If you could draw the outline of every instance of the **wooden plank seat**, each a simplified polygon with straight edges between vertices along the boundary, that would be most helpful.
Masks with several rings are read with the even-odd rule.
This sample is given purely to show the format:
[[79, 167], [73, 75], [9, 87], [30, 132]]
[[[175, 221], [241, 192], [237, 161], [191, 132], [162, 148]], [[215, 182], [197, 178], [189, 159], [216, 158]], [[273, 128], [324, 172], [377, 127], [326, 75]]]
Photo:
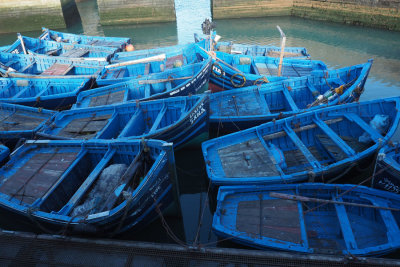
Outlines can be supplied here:
[[52, 75], [50, 76], [57, 75], [66, 75], [73, 67], [73, 65], [71, 64], [64, 64], [54, 63], [53, 65], [41, 73], [41, 75]]

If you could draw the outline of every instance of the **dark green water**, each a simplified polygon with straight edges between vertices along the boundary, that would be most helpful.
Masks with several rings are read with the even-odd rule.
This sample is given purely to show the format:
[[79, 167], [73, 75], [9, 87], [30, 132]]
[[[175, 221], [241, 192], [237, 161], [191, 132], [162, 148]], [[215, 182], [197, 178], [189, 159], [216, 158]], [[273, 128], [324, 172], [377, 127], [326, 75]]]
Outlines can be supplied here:
[[[374, 63], [361, 100], [365, 100], [400, 95], [400, 33], [387, 31], [332, 23], [314, 21], [291, 17], [272, 17], [268, 18], [226, 20], [217, 20], [217, 33], [222, 36], [222, 40], [233, 40], [237, 42], [260, 44], [272, 44], [279, 45], [279, 34], [275, 25], [279, 25], [287, 35], [287, 46], [303, 46], [307, 48], [313, 59], [322, 60], [331, 68], [337, 68], [362, 63], [373, 57]], [[211, 233], [212, 211], [215, 204], [213, 194], [208, 194], [208, 181], [204, 169], [204, 164], [200, 148], [196, 149], [178, 151], [176, 155], [182, 213], [183, 220], [176, 216], [167, 216], [167, 223], [177, 237], [191, 244], [195, 242], [215, 247], [217, 238]], [[94, 1], [87, 1], [79, 4], [78, 8], [81, 12], [82, 24], [77, 24], [70, 28], [63, 30], [75, 33], [84, 33], [90, 35], [123, 36], [131, 37], [136, 49], [142, 49], [161, 46], [167, 46], [192, 41], [192, 32], [201, 30], [197, 21], [191, 19], [196, 16], [201, 21], [210, 14], [205, 2], [197, 1], [203, 3], [205, 8], [197, 7], [194, 14], [179, 10], [180, 17], [178, 23], [113, 26], [101, 27], [98, 22], [98, 17]], [[174, 242], [158, 220], [139, 233], [127, 233], [119, 238], [126, 239], [165, 242]], [[0, 38], [0, 46], [9, 44], [16, 40], [16, 34], [2, 34]], [[37, 37], [41, 32], [27, 32], [24, 35]], [[185, 5], [177, 5], [177, 8], [185, 9]], [[230, 242], [222, 245], [231, 246]]]

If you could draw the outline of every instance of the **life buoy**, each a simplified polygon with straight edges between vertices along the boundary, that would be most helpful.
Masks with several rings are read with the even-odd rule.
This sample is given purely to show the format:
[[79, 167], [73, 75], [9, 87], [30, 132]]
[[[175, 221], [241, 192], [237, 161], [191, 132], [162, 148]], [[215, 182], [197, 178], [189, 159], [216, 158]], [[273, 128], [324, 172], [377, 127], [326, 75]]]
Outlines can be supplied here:
[[[232, 75], [231, 78], [231, 82], [233, 86], [237, 88], [242, 87], [243, 87], [246, 82], [246, 79], [244, 75], [240, 73], [236, 73]], [[234, 81], [234, 78], [237, 76], [241, 76], [242, 78], [242, 83], [238, 84], [237, 85]]]
[[255, 80], [253, 84], [256, 85], [262, 85], [264, 83], [269, 83], [269, 80], [265, 77], [261, 77], [263, 78], [259, 78]]

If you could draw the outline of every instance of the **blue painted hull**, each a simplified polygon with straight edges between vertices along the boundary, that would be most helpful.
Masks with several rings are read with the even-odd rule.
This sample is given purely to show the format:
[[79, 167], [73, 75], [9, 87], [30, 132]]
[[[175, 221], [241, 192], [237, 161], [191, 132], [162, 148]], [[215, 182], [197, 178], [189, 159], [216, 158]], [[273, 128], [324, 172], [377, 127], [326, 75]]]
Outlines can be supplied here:
[[[262, 57], [242, 55], [232, 55], [221, 52], [216, 52], [216, 57], [224, 62], [218, 61], [213, 59], [213, 65], [210, 78], [210, 87], [213, 92], [229, 90], [266, 83], [283, 80], [294, 77], [300, 77], [310, 75], [315, 70], [327, 70], [326, 66], [322, 61], [297, 59], [283, 59], [282, 74], [279, 78], [278, 73], [279, 58]], [[233, 66], [241, 72], [239, 72], [231, 67]]]
[[12, 78], [0, 78], [0, 101], [10, 103], [36, 107], [36, 108], [41, 107], [47, 109], [61, 109], [69, 106], [75, 103], [79, 92], [90, 89], [93, 82], [91, 79], [34, 79]]
[[[33, 54], [49, 56], [62, 57], [67, 57], [71, 59], [97, 60], [102, 61], [108, 61], [111, 57], [117, 50], [117, 48], [105, 47], [101, 47], [78, 44], [71, 44], [38, 39], [22, 36], [20, 36], [18, 40], [11, 45], [5, 52], [17, 54], [25, 54], [24, 50], [25, 48], [26, 53]], [[23, 45], [21, 44], [21, 40], [23, 41]]]
[[[319, 184], [310, 183], [306, 184], [285, 185], [220, 187], [218, 195], [217, 206], [213, 221], [213, 228], [216, 234], [236, 242], [261, 249], [266, 249], [270, 248], [289, 251], [307, 253], [340, 254], [362, 256], [369, 256], [386, 254], [400, 247], [400, 243], [398, 239], [400, 222], [399, 218], [400, 199], [398, 195], [361, 186], [334, 184]], [[290, 199], [294, 197], [307, 197], [298, 201]], [[323, 201], [335, 201], [335, 203], [324, 203]], [[384, 208], [392, 208], [395, 210], [388, 210]]]
[[[71, 215], [78, 206], [85, 200], [85, 196], [97, 182], [92, 179], [93, 175], [100, 172], [107, 166], [106, 162], [130, 164], [142, 148], [141, 140], [96, 141], [92, 140], [84, 143], [73, 141], [43, 141], [29, 142], [20, 147], [14, 154], [10, 162], [14, 163], [14, 169], [25, 168], [30, 164], [29, 159], [35, 158], [37, 162], [40, 157], [49, 153], [55, 153], [53, 157], [63, 156], [65, 162], [58, 166], [58, 170], [63, 172], [53, 186], [46, 184], [40, 186], [46, 188], [35, 191], [35, 199], [25, 198], [16, 195], [9, 197], [13, 190], [12, 181], [16, 179], [14, 171], [5, 165], [0, 171], [7, 180], [0, 185], [0, 207], [3, 213], [8, 213], [22, 221], [29, 221], [36, 231], [51, 233], [90, 234], [98, 235], [113, 236], [131, 229], [137, 230], [151, 222], [159, 215], [155, 205], [161, 205], [161, 211], [169, 206], [173, 200], [171, 180], [175, 174], [174, 170], [175, 166], [172, 147], [164, 142], [152, 140], [145, 141], [149, 155], [152, 160], [153, 164], [136, 188], [125, 189], [129, 194], [128, 198], [117, 201], [111, 209], [95, 213]], [[34, 188], [41, 185], [37, 184], [40, 174], [36, 173], [29, 182], [29, 186]], [[69, 161], [70, 167], [63, 166], [72, 153], [77, 157]], [[91, 162], [85, 163], [88, 159], [85, 155], [91, 155]], [[51, 167], [43, 164], [42, 169], [46, 170]], [[73, 176], [78, 170], [82, 176]], [[99, 206], [95, 205], [92, 210], [98, 210]], [[117, 189], [115, 193], [121, 194]], [[32, 190], [28, 186], [27, 191]], [[110, 193], [114, 194], [114, 188]], [[50, 187], [49, 191], [45, 192]]]
[[[243, 44], [235, 43], [231, 41], [223, 41], [217, 42], [214, 46], [213, 50], [227, 53], [232, 54], [237, 54], [246, 55], [257, 56], [280, 57], [281, 48], [273, 45], [265, 45]], [[285, 47], [285, 51], [284, 58], [300, 58], [304, 59], [306, 58], [310, 58], [306, 48], [302, 47]], [[194, 39], [197, 44], [201, 45], [205, 49], [209, 49], [209, 37], [201, 37], [195, 33]]]
[[77, 78], [96, 78], [105, 65], [109, 63], [105, 61], [98, 61], [76, 60], [63, 57], [51, 57], [39, 55], [29, 55], [15, 54], [0, 52], [0, 76], [3, 77], [29, 78], [42, 79], [56, 78], [67, 79], [72, 77]]
[[59, 112], [55, 118], [53, 123], [43, 128], [37, 135], [47, 139], [111, 139], [122, 138], [139, 139], [143, 138], [148, 139], [158, 139], [174, 143], [174, 149], [179, 148], [194, 138], [200, 135], [208, 132], [208, 94], [186, 97], [178, 97], [156, 100], [95, 108], [78, 109]]
[[[173, 49], [169, 47], [163, 53], [162, 49], [156, 49], [157, 53], [155, 58], [148, 57], [147, 53], [141, 53], [138, 55], [126, 57], [126, 61], [122, 60], [117, 63], [106, 66], [97, 79], [98, 85], [103, 86], [125, 81], [132, 79], [163, 72], [169, 69], [174, 69], [178, 70], [185, 66], [195, 64], [202, 62], [208, 64], [212, 58], [208, 54], [195, 44], [189, 44], [182, 46], [177, 46]], [[136, 60], [144, 60], [145, 62], [140, 63]]]
[[72, 109], [115, 104], [120, 104], [128, 102], [159, 99], [170, 97], [192, 95], [204, 91], [208, 84], [211, 64], [209, 60], [203, 62], [194, 64], [190, 66], [185, 66], [179, 69], [174, 69], [165, 71], [159, 74], [155, 74], [144, 78], [132, 79], [128, 81], [94, 89], [89, 91], [81, 92], [78, 97], [77, 102]]
[[[311, 180], [334, 181], [341, 178], [357, 164], [371, 156], [382, 146], [386, 144], [395, 133], [399, 123], [400, 115], [397, 110], [400, 105], [400, 97], [339, 105], [300, 114], [296, 116], [270, 122], [245, 130], [208, 141], [202, 144], [204, 158], [207, 165], [207, 173], [212, 183], [216, 185], [233, 185], [291, 183]], [[385, 123], [383, 128], [376, 129], [372, 126], [377, 119], [382, 119]]]
[[379, 189], [384, 190], [395, 193], [400, 194], [400, 174], [399, 149], [399, 144], [391, 144], [391, 146], [388, 144], [382, 148], [379, 152], [372, 182], [372, 187]]
[[[362, 64], [330, 71], [314, 71], [311, 76], [289, 79], [281, 83], [264, 84], [260, 86], [254, 86], [211, 94], [210, 99], [210, 124], [211, 128], [220, 133], [227, 133], [252, 127], [269, 121], [287, 117], [329, 106], [357, 101], [364, 90], [365, 83], [372, 65], [372, 59], [368, 63]], [[323, 96], [332, 93], [332, 97]], [[340, 90], [339, 94], [334, 91]], [[319, 97], [323, 98], [319, 101]]]
[[75, 43], [94, 46], [115, 47], [115, 48], [124, 49], [126, 45], [131, 43], [130, 38], [112, 37], [92, 36], [82, 35], [67, 33], [60, 32], [44, 28], [42, 28], [43, 32], [39, 38], [39, 39], [44, 40], [54, 41], [68, 43]]

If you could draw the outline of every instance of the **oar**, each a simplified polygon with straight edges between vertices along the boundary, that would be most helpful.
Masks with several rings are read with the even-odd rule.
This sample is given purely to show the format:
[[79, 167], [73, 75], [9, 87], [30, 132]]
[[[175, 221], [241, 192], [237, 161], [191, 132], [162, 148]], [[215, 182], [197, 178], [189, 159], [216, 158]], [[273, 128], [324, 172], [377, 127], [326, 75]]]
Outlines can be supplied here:
[[179, 80], [189, 79], [193, 77], [194, 76], [189, 76], [185, 77], [171, 78], [164, 79], [152, 80], [141, 80], [137, 83], [142, 84], [150, 84], [166, 82], [170, 81]]
[[400, 211], [400, 209], [393, 208], [389, 207], [384, 207], [365, 204], [346, 202], [345, 202], [330, 200], [314, 198], [306, 197], [304, 196], [287, 194], [275, 192], [270, 192], [269, 196], [272, 197], [296, 201], [309, 202], [321, 203], [332, 204], [338, 204], [350, 206], [354, 206], [368, 208], [381, 209], [395, 211]]
[[105, 66], [106, 69], [111, 68], [123, 66], [132, 65], [136, 64], [152, 62], [157, 61], [161, 61], [165, 60], [166, 56], [166, 54], [162, 54], [154, 56], [145, 58], [144, 58], [118, 63], [113, 64]]
[[217, 61], [218, 61], [226, 65], [236, 71], [240, 73], [244, 73], [238, 69], [234, 67], [228, 63], [218, 58], [217, 58], [215, 54], [211, 53], [208, 51], [199, 46], [200, 50], [201, 49], [214, 59]]

